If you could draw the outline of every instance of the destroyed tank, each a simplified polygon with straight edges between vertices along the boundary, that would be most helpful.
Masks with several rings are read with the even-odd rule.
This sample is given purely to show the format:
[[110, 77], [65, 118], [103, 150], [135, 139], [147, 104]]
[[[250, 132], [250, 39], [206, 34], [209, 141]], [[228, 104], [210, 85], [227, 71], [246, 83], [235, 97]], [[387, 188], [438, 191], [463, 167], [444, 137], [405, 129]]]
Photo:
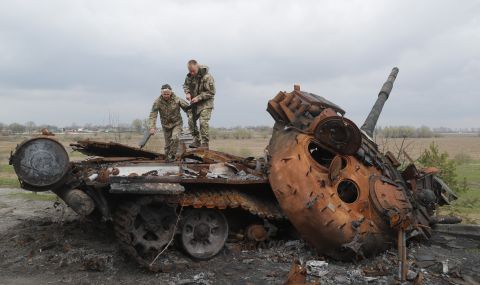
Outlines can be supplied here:
[[376, 102], [361, 129], [345, 116], [345, 110], [321, 96], [303, 91], [295, 84], [293, 92], [280, 92], [268, 103], [267, 110], [275, 121], [272, 137], [262, 158], [245, 158], [207, 149], [184, 150], [176, 162], [166, 162], [163, 154], [153, 152], [112, 142], [108, 143], [86, 140], [70, 144], [72, 148], [90, 156], [82, 161], [70, 161], [66, 149], [51, 136], [40, 136], [29, 139], [19, 144], [10, 159], [23, 189], [33, 191], [52, 191], [81, 216], [95, 216], [112, 223], [121, 248], [140, 264], [154, 271], [163, 270], [159, 257], [172, 243], [178, 243], [193, 259], [210, 259], [221, 251], [230, 233], [242, 233], [246, 238], [258, 242], [273, 238], [276, 232], [294, 230], [320, 254], [341, 260], [352, 260], [371, 256], [397, 244], [401, 249], [407, 239], [414, 238], [430, 239], [434, 213], [438, 206], [450, 203], [456, 196], [438, 176], [438, 170], [433, 168], [418, 170], [413, 163], [402, 166], [391, 152], [381, 153], [371, 137], [384, 104], [390, 95], [398, 71], [395, 67], [381, 89]]

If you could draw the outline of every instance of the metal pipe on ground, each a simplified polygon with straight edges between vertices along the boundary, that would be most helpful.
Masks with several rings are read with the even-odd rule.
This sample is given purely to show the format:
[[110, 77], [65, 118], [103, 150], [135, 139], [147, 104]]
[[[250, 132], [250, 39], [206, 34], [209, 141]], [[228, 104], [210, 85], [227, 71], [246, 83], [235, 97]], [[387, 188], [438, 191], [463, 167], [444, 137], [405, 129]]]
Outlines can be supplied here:
[[405, 231], [401, 228], [398, 232], [397, 243], [398, 251], [399, 273], [399, 278], [401, 283], [405, 282], [407, 277], [408, 267], [407, 255], [406, 244], [406, 240]]
[[480, 240], [480, 225], [466, 224], [435, 224], [432, 228], [433, 232], [435, 233], [439, 233], [453, 235], [467, 236], [475, 239]]
[[95, 208], [95, 204], [92, 198], [83, 191], [79, 189], [60, 189], [53, 192], [58, 195], [70, 208], [78, 214], [82, 216], [87, 216], [91, 214]]
[[462, 218], [454, 216], [434, 216], [430, 218], [430, 223], [431, 225], [440, 224], [458, 224], [462, 222]]

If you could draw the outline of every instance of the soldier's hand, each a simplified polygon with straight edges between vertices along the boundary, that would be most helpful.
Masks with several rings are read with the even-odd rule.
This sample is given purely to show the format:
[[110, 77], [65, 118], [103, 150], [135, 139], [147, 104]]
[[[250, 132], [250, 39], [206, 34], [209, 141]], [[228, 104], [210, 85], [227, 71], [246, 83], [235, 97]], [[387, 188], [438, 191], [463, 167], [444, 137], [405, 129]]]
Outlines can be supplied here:
[[156, 131], [155, 128], [151, 128], [149, 131], [150, 135], [155, 135]]
[[198, 98], [199, 97], [195, 97], [191, 99], [191, 103], [197, 103], [199, 101]]
[[186, 98], [187, 101], [191, 101], [192, 97], [191, 99], [191, 94], [189, 93], [187, 93], [185, 94]]

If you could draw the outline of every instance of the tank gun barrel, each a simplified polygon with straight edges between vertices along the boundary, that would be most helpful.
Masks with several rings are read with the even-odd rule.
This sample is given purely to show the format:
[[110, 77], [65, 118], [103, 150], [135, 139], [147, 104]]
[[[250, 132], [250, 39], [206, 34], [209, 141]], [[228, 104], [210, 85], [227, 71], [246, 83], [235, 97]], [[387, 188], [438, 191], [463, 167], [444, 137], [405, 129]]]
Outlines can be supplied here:
[[383, 85], [380, 91], [377, 99], [375, 103], [365, 121], [361, 128], [366, 134], [372, 137], [375, 128], [379, 117], [382, 111], [384, 105], [390, 94], [393, 87], [393, 84], [396, 78], [399, 71], [398, 67], [394, 67], [391, 72], [387, 80]]

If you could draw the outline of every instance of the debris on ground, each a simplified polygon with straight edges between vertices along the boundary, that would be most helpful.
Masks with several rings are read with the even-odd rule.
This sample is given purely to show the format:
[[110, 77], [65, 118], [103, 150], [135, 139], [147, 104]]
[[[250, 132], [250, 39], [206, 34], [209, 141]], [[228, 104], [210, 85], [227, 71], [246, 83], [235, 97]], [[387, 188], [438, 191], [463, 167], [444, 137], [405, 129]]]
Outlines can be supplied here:
[[[80, 218], [68, 208], [64, 209], [63, 219], [59, 220], [54, 214], [57, 210], [50, 201], [31, 201], [10, 197], [7, 190], [2, 190], [0, 197], [3, 215], [0, 227], [0, 284], [130, 284], [242, 284], [283, 284], [291, 279], [292, 267], [297, 269], [295, 283], [285, 284], [398, 284], [398, 257], [394, 249], [386, 251], [373, 258], [369, 258], [355, 263], [340, 262], [317, 255], [305, 242], [297, 239], [258, 243], [237, 241], [233, 243], [228, 242], [226, 247], [214, 258], [208, 261], [193, 261], [178, 248], [168, 249], [162, 257], [162, 264], [170, 265], [171, 270], [165, 273], [153, 273], [139, 267], [124, 256], [114, 239], [111, 227], [107, 224]], [[436, 233], [428, 244], [411, 242], [408, 246], [411, 277], [415, 278], [407, 284], [479, 284], [480, 276], [480, 240], [471, 238], [440, 233]], [[315, 265], [326, 263], [327, 274], [321, 276], [307, 275], [307, 261], [324, 261]], [[448, 272], [444, 274], [443, 265], [447, 259]], [[299, 260], [294, 265], [291, 260]]]
[[306, 262], [306, 266], [307, 274], [319, 277], [321, 277], [327, 274], [328, 272], [328, 263], [324, 261], [312, 260]]
[[102, 272], [108, 269], [113, 267], [113, 257], [108, 255], [89, 254], [85, 256], [82, 262], [82, 266], [84, 270], [91, 271], [95, 271]]

